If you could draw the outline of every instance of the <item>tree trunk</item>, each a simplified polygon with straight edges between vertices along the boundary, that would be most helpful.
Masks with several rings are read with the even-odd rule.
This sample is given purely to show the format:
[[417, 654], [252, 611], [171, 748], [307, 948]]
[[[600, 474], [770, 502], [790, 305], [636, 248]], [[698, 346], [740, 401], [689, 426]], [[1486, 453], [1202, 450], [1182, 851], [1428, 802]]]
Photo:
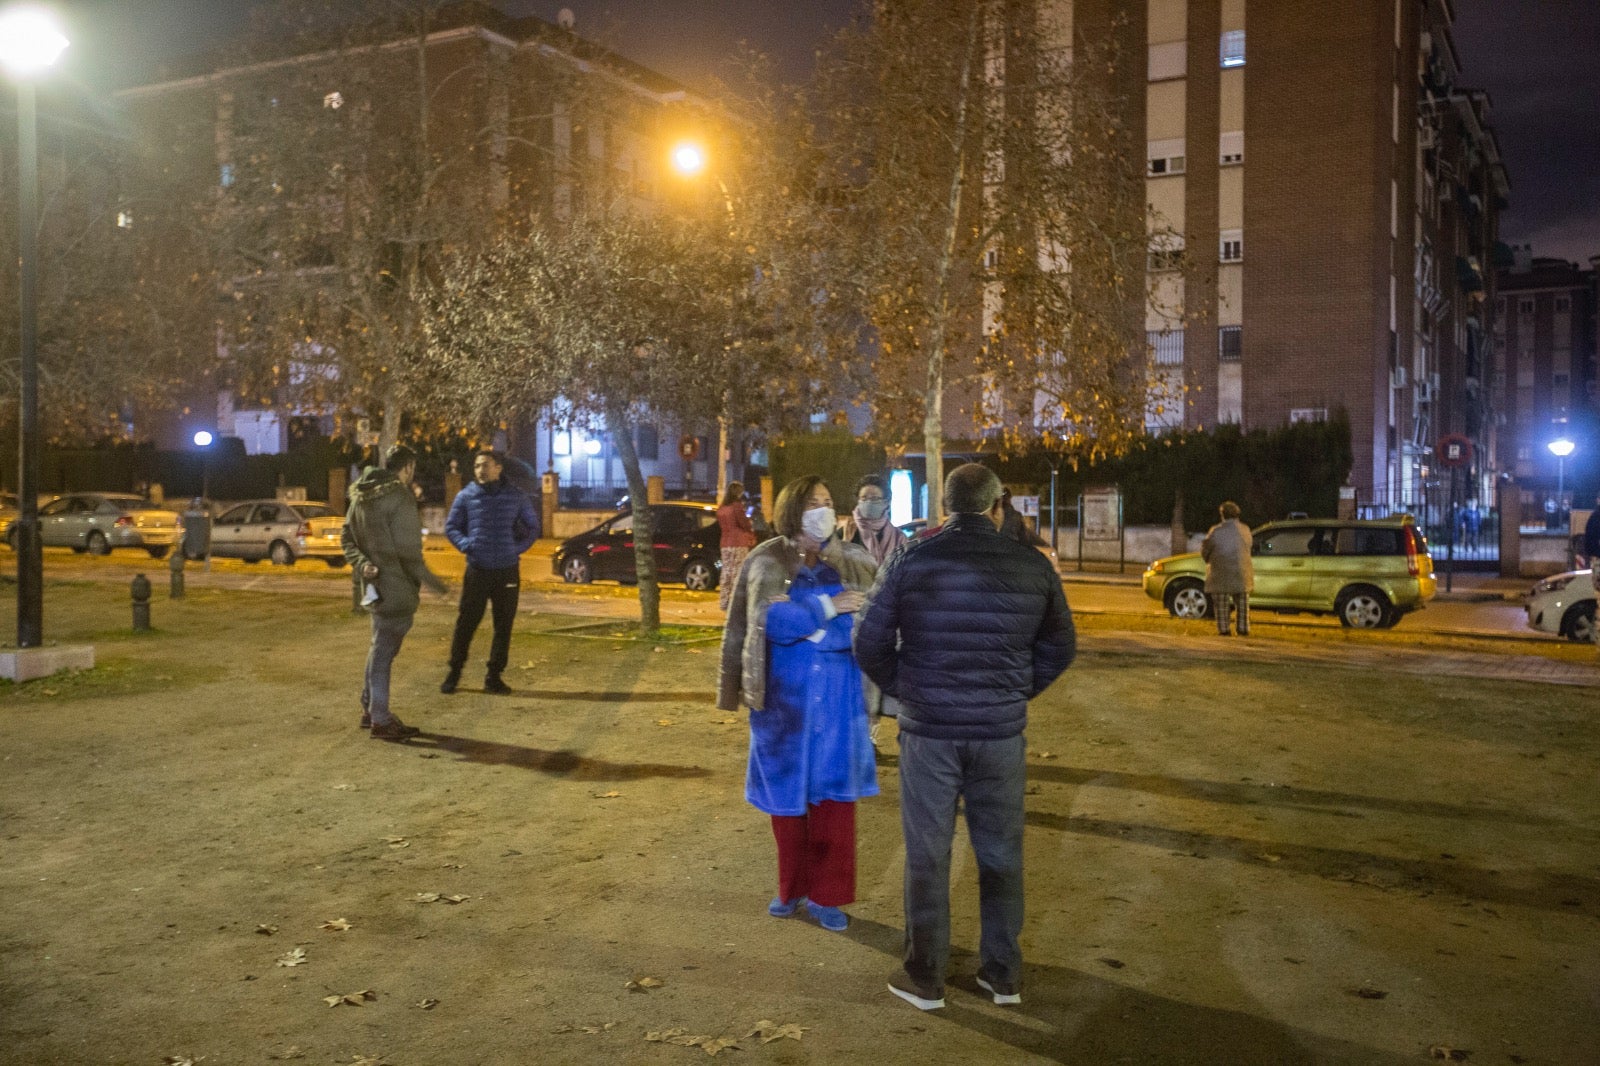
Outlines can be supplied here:
[[654, 523], [647, 496], [647, 488], [625, 411], [618, 406], [608, 406], [606, 413], [607, 429], [623, 466], [629, 489], [640, 607], [640, 634], [647, 639], [656, 636], [660, 627], [660, 589], [653, 551], [654, 545]]
[[376, 460], [379, 465], [390, 447], [397, 443], [401, 426], [402, 413], [397, 390], [392, 384], [385, 392], [383, 407], [383, 414]]
[[943, 407], [944, 367], [950, 315], [950, 289], [961, 222], [968, 154], [967, 132], [972, 70], [981, 38], [983, 4], [975, 4], [971, 11], [956, 108], [955, 155], [948, 196], [946, 230], [937, 273], [938, 281], [928, 356], [923, 433], [929, 503], [927, 524], [931, 527], [943, 522]]

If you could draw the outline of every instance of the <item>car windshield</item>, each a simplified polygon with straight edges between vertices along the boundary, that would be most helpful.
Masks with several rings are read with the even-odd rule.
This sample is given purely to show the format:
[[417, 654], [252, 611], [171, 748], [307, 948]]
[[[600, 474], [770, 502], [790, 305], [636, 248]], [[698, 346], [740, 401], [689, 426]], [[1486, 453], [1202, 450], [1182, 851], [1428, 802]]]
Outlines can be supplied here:
[[298, 503], [293, 506], [303, 519], [309, 519], [330, 517], [334, 516], [332, 510], [326, 504], [304, 503]]

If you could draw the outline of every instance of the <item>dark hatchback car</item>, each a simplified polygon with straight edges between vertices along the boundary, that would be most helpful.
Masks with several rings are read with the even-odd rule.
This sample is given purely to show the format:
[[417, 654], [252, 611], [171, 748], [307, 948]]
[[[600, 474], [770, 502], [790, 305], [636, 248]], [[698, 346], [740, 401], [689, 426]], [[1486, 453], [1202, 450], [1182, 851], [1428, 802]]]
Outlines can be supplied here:
[[[690, 590], [707, 591], [717, 588], [720, 577], [720, 534], [714, 504], [670, 501], [653, 505], [655, 559], [659, 580], [684, 583]], [[629, 585], [636, 580], [632, 509], [626, 509], [592, 529], [564, 541], [553, 556], [553, 572], [569, 583], [587, 583], [594, 580], [615, 580]]]

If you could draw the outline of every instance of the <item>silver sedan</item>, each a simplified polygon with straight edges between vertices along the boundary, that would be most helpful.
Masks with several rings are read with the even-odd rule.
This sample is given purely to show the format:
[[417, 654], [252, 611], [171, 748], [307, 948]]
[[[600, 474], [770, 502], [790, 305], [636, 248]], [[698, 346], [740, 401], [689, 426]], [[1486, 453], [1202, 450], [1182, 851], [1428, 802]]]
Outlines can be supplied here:
[[[103, 555], [116, 548], [141, 548], [155, 558], [164, 558], [181, 534], [177, 513], [136, 495], [115, 493], [67, 493], [39, 506], [39, 537], [43, 546], [68, 547], [75, 551]], [[8, 541], [14, 537], [14, 529], [7, 533]]]
[[212, 556], [240, 558], [252, 563], [266, 558], [279, 565], [291, 565], [300, 557], [322, 558], [330, 567], [344, 566], [345, 560], [340, 543], [344, 519], [323, 502], [263, 500], [239, 502], [214, 519], [211, 537]]

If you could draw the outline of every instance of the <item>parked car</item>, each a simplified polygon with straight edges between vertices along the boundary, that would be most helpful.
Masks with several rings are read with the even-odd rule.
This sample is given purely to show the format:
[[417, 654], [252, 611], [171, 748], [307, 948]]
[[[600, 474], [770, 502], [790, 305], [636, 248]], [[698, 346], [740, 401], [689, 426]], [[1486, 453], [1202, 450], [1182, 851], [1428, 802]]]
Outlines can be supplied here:
[[1579, 643], [1591, 643], [1595, 637], [1596, 593], [1592, 583], [1592, 571], [1585, 569], [1557, 574], [1535, 585], [1526, 596], [1527, 623], [1530, 628], [1558, 635]]
[[210, 553], [216, 557], [232, 557], [254, 563], [268, 558], [276, 565], [292, 565], [298, 557], [321, 558], [332, 568], [346, 565], [340, 541], [345, 519], [322, 502], [262, 499], [241, 502], [229, 508], [213, 520]]
[[[660, 580], [684, 583], [690, 590], [707, 591], [717, 588], [721, 575], [720, 540], [715, 504], [678, 501], [653, 504], [650, 511], [654, 520], [655, 560]], [[632, 509], [625, 509], [588, 531], [563, 541], [553, 557], [553, 572], [569, 583], [587, 583], [594, 580], [616, 580], [627, 584], [636, 580]]]
[[[1374, 520], [1292, 520], [1269, 523], [1254, 531], [1252, 550], [1255, 586], [1250, 598], [1251, 608], [1289, 613], [1335, 613], [1346, 628], [1386, 628], [1395, 625], [1403, 614], [1422, 608], [1436, 593], [1436, 580], [1426, 538], [1410, 515]], [[1205, 564], [1198, 553], [1188, 553], [1155, 560], [1143, 574], [1144, 593], [1162, 603], [1175, 618], [1197, 619], [1209, 616], [1213, 607], [1204, 590]]]
[[[181, 534], [177, 513], [136, 495], [115, 493], [66, 493], [39, 505], [39, 535], [42, 546], [65, 546], [75, 551], [103, 555], [116, 548], [142, 548], [155, 558], [163, 558]], [[15, 549], [15, 530], [8, 527], [5, 535], [8, 544]]]

